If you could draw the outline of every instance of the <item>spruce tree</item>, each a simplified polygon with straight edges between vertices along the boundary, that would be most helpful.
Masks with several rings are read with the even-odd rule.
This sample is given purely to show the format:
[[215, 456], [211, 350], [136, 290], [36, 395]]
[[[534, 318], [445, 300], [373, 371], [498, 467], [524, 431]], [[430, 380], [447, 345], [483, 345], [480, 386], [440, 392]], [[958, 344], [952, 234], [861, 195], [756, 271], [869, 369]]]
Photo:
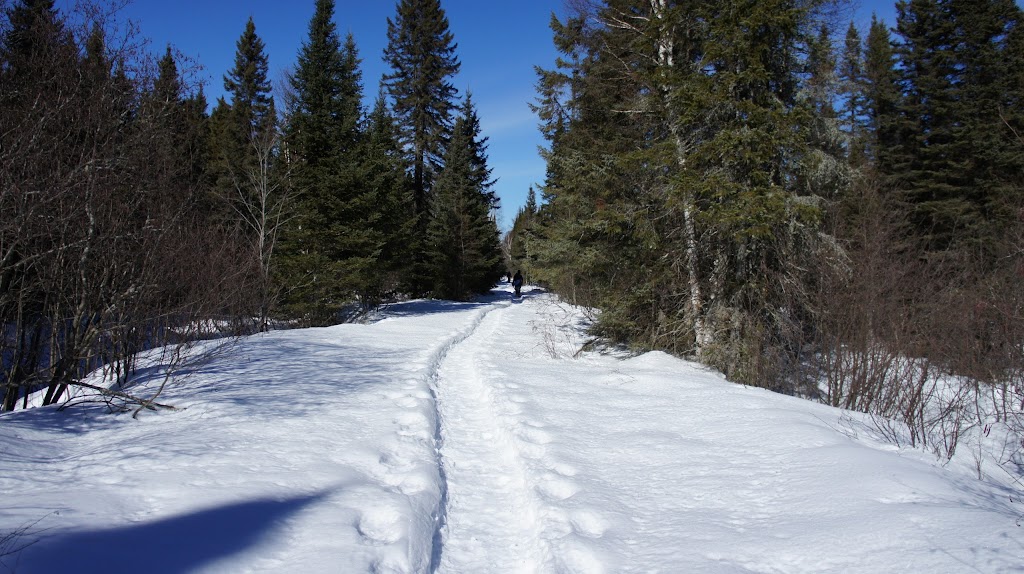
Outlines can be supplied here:
[[535, 189], [531, 186], [528, 190], [526, 203], [517, 213], [507, 237], [509, 263], [511, 268], [522, 270], [527, 277], [533, 277], [533, 263], [531, 255], [531, 244], [533, 243], [534, 225], [538, 210]]
[[211, 151], [210, 168], [207, 180], [213, 184], [214, 213], [226, 228], [238, 231], [249, 246], [248, 261], [254, 272], [258, 292], [252, 298], [258, 302], [260, 328], [265, 329], [275, 299], [271, 276], [271, 263], [276, 245], [277, 232], [288, 203], [286, 187], [280, 176], [283, 166], [278, 165], [280, 140], [271, 83], [268, 77], [269, 62], [262, 39], [257, 35], [254, 20], [250, 17], [236, 43], [234, 65], [223, 77], [224, 90], [230, 101], [220, 98], [211, 117], [209, 147]]
[[286, 142], [291, 163], [291, 184], [297, 196], [297, 212], [284, 238], [286, 257], [280, 270], [280, 278], [287, 283], [286, 295], [290, 312], [318, 325], [336, 321], [338, 311], [372, 283], [375, 245], [367, 229], [370, 212], [374, 209], [373, 194], [361, 181], [362, 119], [362, 88], [357, 49], [351, 35], [342, 43], [332, 20], [334, 0], [317, 0], [307, 39], [300, 51], [295, 72], [289, 79], [294, 96], [287, 111]]
[[866, 42], [864, 57], [864, 80], [862, 88], [867, 120], [867, 154], [881, 174], [887, 175], [890, 179], [895, 175], [895, 155], [898, 150], [899, 106], [901, 95], [896, 68], [896, 56], [892, 45], [888, 27], [873, 15]]
[[463, 300], [474, 294], [488, 292], [504, 270], [497, 225], [490, 213], [495, 203], [490, 176], [491, 171], [486, 164], [486, 138], [481, 138], [478, 118], [470, 96], [466, 96], [460, 117], [456, 120], [451, 141], [444, 157], [445, 165], [436, 182], [435, 190], [431, 198], [430, 218], [427, 229], [429, 269], [434, 297]]
[[897, 2], [897, 31], [901, 38], [897, 45], [903, 95], [899, 111], [899, 141], [894, 170], [900, 177], [900, 192], [912, 209], [912, 222], [918, 235], [932, 251], [944, 251], [950, 247], [958, 226], [975, 217], [973, 208], [962, 193], [964, 158], [956, 153], [956, 145], [961, 127], [957, 118], [958, 102], [960, 98], [956, 54], [956, 23], [948, 0], [912, 0]]
[[237, 142], [231, 107], [227, 100], [222, 96], [217, 98], [207, 122], [206, 136], [207, 162], [204, 174], [204, 183], [209, 190], [203, 200], [222, 223], [230, 227], [234, 214], [230, 207], [230, 201], [234, 194], [234, 181], [229, 157], [235, 157], [228, 150], [238, 151], [240, 147]]
[[897, 147], [890, 170], [911, 212], [915, 235], [933, 255], [959, 257], [958, 252], [982, 253], [1012, 220], [1011, 212], [997, 207], [1020, 192], [1014, 175], [1024, 166], [1013, 126], [1019, 124], [1020, 61], [1012, 39], [1020, 34], [1021, 10], [1012, 2], [1001, 0], [911, 0], [897, 3], [898, 52], [902, 95], [898, 109]]
[[630, 0], [610, 0], [597, 5], [594, 12], [554, 25], [556, 45], [563, 55], [557, 71], [542, 71], [539, 106], [551, 144], [544, 204], [537, 216], [537, 273], [561, 294], [602, 309], [597, 332], [613, 340], [637, 346], [690, 354], [714, 364], [735, 378], [758, 384], [776, 384], [795, 330], [791, 320], [810, 311], [801, 286], [813, 278], [799, 262], [822, 242], [819, 229], [822, 200], [838, 192], [845, 176], [832, 138], [821, 137], [828, 103], [813, 106], [805, 79], [806, 55], [816, 39], [808, 36], [811, 12], [787, 1], [755, 2], [728, 0], [687, 4]]
[[837, 75], [842, 96], [840, 119], [848, 141], [847, 154], [850, 161], [854, 166], [863, 166], [867, 160], [866, 142], [867, 134], [866, 85], [864, 65], [865, 52], [859, 31], [851, 21], [846, 33]]
[[830, 119], [836, 116], [834, 105], [837, 88], [837, 83], [836, 63], [831, 43], [831, 32], [828, 26], [824, 24], [819, 27], [818, 35], [810, 42], [807, 65], [808, 71], [808, 78], [806, 84], [806, 90], [813, 106], [820, 117]]
[[247, 180], [252, 172], [258, 169], [258, 148], [268, 145], [276, 130], [276, 114], [268, 72], [269, 64], [263, 42], [256, 33], [254, 20], [250, 17], [242, 34], [237, 41], [234, 65], [223, 78], [225, 92], [229, 98], [230, 113], [224, 119], [224, 123], [215, 151], [219, 190], [225, 197], [234, 200], [241, 194], [246, 195]]
[[447, 141], [451, 133], [451, 115], [456, 106], [457, 91], [450, 81], [460, 70], [453, 36], [449, 29], [448, 20], [438, 0], [400, 0], [397, 5], [395, 18], [387, 21], [388, 44], [384, 52], [384, 59], [392, 71], [383, 78], [402, 132], [403, 142], [410, 155], [417, 212], [421, 214], [426, 210], [433, 179], [441, 164]]
[[400, 136], [396, 122], [389, 110], [383, 92], [378, 97], [368, 119], [366, 132], [364, 162], [364, 178], [367, 188], [373, 191], [375, 208], [372, 213], [370, 223], [375, 234], [378, 255], [375, 267], [375, 281], [363, 296], [365, 301], [380, 300], [401, 292], [407, 293], [420, 290], [412, 284], [417, 278], [410, 273], [414, 255], [410, 248], [415, 230], [416, 214], [413, 200], [411, 179], [407, 172], [406, 158], [401, 149]]
[[238, 124], [247, 140], [259, 140], [262, 132], [271, 128], [276, 120], [271, 82], [268, 77], [269, 62], [262, 39], [256, 34], [255, 23], [250, 16], [243, 33], [236, 43], [236, 52], [234, 66], [224, 77], [224, 88], [226, 93], [231, 94], [231, 104]]
[[1024, 13], [1013, 0], [954, 0], [952, 4], [957, 23], [957, 56], [962, 88], [958, 117], [962, 125], [962, 139], [957, 146], [967, 158], [964, 193], [977, 208], [979, 216], [975, 237], [968, 239], [992, 256], [992, 249], [1009, 229], [1019, 224], [1016, 213], [1024, 199], [1024, 184], [1019, 176], [1024, 172], [1024, 149], [1019, 138], [1024, 122], [1024, 107], [1021, 102], [1024, 73]]
[[[31, 65], [40, 63], [37, 57], [50, 55], [54, 51], [60, 51], [63, 58], [72, 54], [75, 48], [73, 39], [56, 8], [54, 0], [21, 0], [13, 4], [4, 6], [5, 14], [8, 25], [0, 37], [0, 60], [5, 64], [0, 70], [4, 75], [4, 79], [10, 82], [20, 79], [28, 80], [28, 74], [32, 73]], [[5, 83], [5, 94], [12, 91], [13, 84]]]

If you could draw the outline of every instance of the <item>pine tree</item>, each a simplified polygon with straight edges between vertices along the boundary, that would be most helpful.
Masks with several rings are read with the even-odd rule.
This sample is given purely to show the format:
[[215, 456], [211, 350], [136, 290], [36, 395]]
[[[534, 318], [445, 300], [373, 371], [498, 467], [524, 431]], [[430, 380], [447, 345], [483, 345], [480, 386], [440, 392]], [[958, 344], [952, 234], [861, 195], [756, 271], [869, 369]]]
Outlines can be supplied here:
[[449, 29], [448, 20], [438, 0], [399, 0], [395, 18], [387, 21], [388, 44], [383, 56], [392, 71], [383, 78], [402, 132], [403, 142], [410, 154], [417, 213], [425, 213], [433, 179], [441, 164], [447, 141], [451, 133], [451, 115], [456, 106], [457, 91], [450, 82], [460, 69], [453, 36]]
[[438, 177], [431, 201], [430, 219], [427, 229], [429, 263], [434, 297], [463, 300], [473, 294], [489, 292], [504, 269], [497, 226], [491, 214], [495, 202], [490, 175], [491, 171], [486, 164], [486, 138], [481, 138], [478, 118], [470, 96], [466, 96], [460, 117], [456, 120], [451, 141], [444, 157], [445, 166]]

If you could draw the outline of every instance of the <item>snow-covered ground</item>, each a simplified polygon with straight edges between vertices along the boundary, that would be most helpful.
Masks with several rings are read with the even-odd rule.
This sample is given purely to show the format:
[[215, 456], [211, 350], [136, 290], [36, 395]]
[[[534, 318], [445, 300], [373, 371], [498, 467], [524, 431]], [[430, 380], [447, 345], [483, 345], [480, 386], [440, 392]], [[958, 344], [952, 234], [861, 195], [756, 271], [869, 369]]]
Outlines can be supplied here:
[[893, 448], [840, 410], [726, 382], [719, 374], [657, 352], [627, 359], [579, 351], [584, 320], [581, 312], [540, 291], [526, 291], [521, 301], [500, 290], [472, 305], [422, 301], [393, 306], [372, 324], [274, 332], [239, 340], [167, 387], [160, 399], [182, 409], [131, 416], [109, 414], [99, 405], [33, 409], [0, 415], [0, 538], [7, 533], [7, 550], [35, 542], [21, 551], [0, 558], [0, 572], [302, 572], [497, 572], [781, 572], [1007, 572], [1024, 570], [1024, 530], [1016, 525], [1024, 509], [1002, 485], [978, 480], [956, 465], [941, 466], [927, 453]]

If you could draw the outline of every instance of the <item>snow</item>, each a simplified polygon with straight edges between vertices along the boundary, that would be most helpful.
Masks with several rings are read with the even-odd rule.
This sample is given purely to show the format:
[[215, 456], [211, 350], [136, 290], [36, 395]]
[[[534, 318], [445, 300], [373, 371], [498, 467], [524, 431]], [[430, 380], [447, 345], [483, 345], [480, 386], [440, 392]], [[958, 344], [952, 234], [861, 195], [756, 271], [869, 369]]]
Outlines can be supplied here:
[[0, 539], [13, 532], [0, 551], [28, 547], [0, 558], [0, 572], [445, 572], [709, 572], [1024, 572], [1024, 531], [1016, 525], [1024, 510], [1009, 487], [974, 477], [962, 465], [941, 465], [927, 453], [889, 445], [856, 415], [800, 399], [735, 385], [703, 367], [656, 352], [630, 358], [580, 350], [586, 315], [538, 289], [512, 300], [505, 285], [477, 303], [412, 302], [391, 307], [373, 323], [275, 332], [248, 337], [219, 349], [165, 389], [160, 400], [182, 409], [131, 416], [108, 414], [101, 404], [31, 409], [0, 415]]

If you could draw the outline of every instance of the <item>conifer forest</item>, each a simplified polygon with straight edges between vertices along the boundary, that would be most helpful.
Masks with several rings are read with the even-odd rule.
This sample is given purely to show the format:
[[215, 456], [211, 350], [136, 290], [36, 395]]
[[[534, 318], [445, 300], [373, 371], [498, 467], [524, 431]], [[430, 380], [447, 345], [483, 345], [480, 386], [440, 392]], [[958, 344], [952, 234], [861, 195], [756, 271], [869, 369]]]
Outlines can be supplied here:
[[[226, 96], [210, 103], [173, 46], [153, 55], [101, 0], [71, 17], [49, 0], [0, 0], [0, 338], [2, 411], [20, 408], [31, 392], [45, 391], [44, 404], [56, 403], [91, 370], [103, 367], [118, 381], [131, 376], [139, 351], [209, 337], [352, 321], [389, 302], [423, 296], [464, 301], [488, 292], [508, 269], [521, 269], [528, 281], [592, 311], [593, 348], [664, 351], [712, 366], [732, 380], [898, 421], [919, 441], [951, 455], [956, 436], [982, 403], [1009, 416], [1024, 406], [1024, 13], [1013, 0], [898, 0], [895, 23], [874, 20], [866, 31], [852, 25], [842, 2], [819, 0], [572, 0], [566, 17], [550, 19], [558, 60], [538, 63], [534, 111], [544, 137], [547, 171], [503, 237], [493, 214], [499, 206], [481, 123], [472, 95], [452, 86], [461, 63], [441, 0], [397, 0], [387, 28], [384, 78], [362, 78], [360, 49], [333, 21], [334, 0], [315, 0], [315, 11], [286, 81], [275, 90], [257, 21], [240, 22], [234, 66], [221, 72]], [[938, 380], [963, 382], [951, 394]], [[381, 85], [367, 100], [366, 85]]]

